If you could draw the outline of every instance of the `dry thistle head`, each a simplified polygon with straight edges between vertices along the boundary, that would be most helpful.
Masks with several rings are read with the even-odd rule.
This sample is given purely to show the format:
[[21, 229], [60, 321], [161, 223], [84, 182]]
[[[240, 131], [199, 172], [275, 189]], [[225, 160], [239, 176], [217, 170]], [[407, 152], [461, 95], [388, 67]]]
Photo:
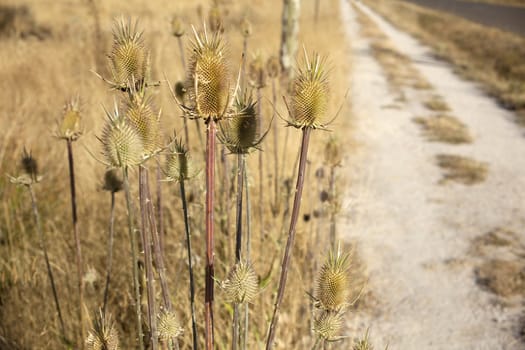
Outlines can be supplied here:
[[261, 142], [264, 137], [260, 137], [260, 119], [256, 112], [256, 102], [253, 102], [251, 94], [244, 93], [237, 97], [235, 105], [235, 112], [232, 117], [220, 124], [221, 132], [219, 135], [220, 140], [225, 144], [230, 151], [235, 154], [243, 154], [248, 153], [251, 149], [256, 147]]
[[102, 311], [100, 311], [100, 314], [95, 317], [94, 324], [92, 330], [90, 330], [89, 334], [85, 342], [86, 344], [87, 350], [119, 350], [119, 342], [118, 333], [115, 327], [114, 323], [109, 315], [103, 315]]
[[128, 91], [132, 88], [138, 89], [146, 83], [149, 67], [149, 53], [144, 44], [142, 37], [142, 32], [138, 32], [138, 22], [132, 25], [130, 18], [126, 21], [122, 18], [115, 22], [113, 33], [113, 44], [111, 52], [109, 56], [110, 70], [112, 74], [114, 87], [121, 90]]
[[181, 139], [173, 138], [175, 139], [171, 142], [170, 153], [168, 154], [165, 171], [167, 180], [172, 181], [184, 181], [189, 179], [197, 175], [198, 171], [195, 170], [187, 149], [185, 145], [183, 144]]
[[29, 186], [36, 183], [41, 182], [42, 176], [38, 175], [38, 164], [36, 160], [32, 155], [30, 151], [29, 152], [24, 148], [22, 155], [20, 164], [23, 172], [23, 174], [17, 177], [7, 175], [10, 180], [10, 182], [18, 185], [22, 185]]
[[105, 172], [104, 177], [104, 181], [102, 189], [109, 192], [115, 193], [121, 191], [123, 187], [123, 179], [119, 175], [115, 169], [110, 169]]
[[135, 166], [143, 162], [144, 147], [140, 136], [134, 127], [126, 119], [119, 115], [118, 109], [113, 116], [108, 113], [108, 118], [101, 137], [99, 139], [102, 143], [104, 155], [108, 166], [118, 168]]
[[314, 332], [322, 339], [330, 341], [338, 338], [338, 334], [341, 329], [343, 320], [341, 313], [332, 311], [324, 310], [314, 319], [314, 323], [313, 328]]
[[55, 132], [55, 136], [61, 139], [73, 141], [77, 140], [82, 134], [81, 123], [81, 116], [79, 102], [79, 97], [77, 96], [72, 98], [65, 103], [61, 122], [58, 123], [57, 128]]
[[268, 60], [266, 65], [266, 69], [269, 77], [272, 79], [274, 79], [278, 77], [280, 73], [281, 66], [278, 58], [274, 56], [271, 56]]
[[305, 52], [305, 59], [304, 66], [298, 70], [297, 75], [293, 82], [293, 89], [289, 109], [291, 119], [288, 124], [297, 128], [318, 128], [323, 126], [323, 118], [328, 106], [328, 99], [329, 91], [327, 78], [325, 70], [325, 64], [319, 55], [315, 54], [311, 62]]
[[236, 304], [250, 303], [257, 296], [259, 289], [259, 284], [258, 277], [250, 264], [241, 261], [241, 262], [236, 263], [230, 271], [226, 280], [222, 282], [222, 288], [224, 291], [226, 298], [230, 301]]
[[252, 27], [251, 22], [246, 18], [248, 17], [243, 17], [243, 18], [240, 23], [240, 27], [241, 33], [245, 38], [249, 37], [252, 33]]
[[356, 342], [353, 347], [352, 350], [373, 350], [373, 346], [370, 344], [369, 339], [369, 334], [368, 329], [367, 331], [364, 338]]
[[228, 72], [228, 67], [220, 34], [216, 32], [210, 37], [205, 30], [202, 34], [195, 33], [193, 45], [193, 52], [190, 60], [188, 76], [186, 87], [189, 94], [190, 103], [192, 104], [188, 111], [193, 117], [200, 117], [206, 119], [213, 118], [216, 120], [221, 119], [228, 107], [230, 102], [230, 90]]
[[208, 25], [212, 32], [224, 32], [222, 17], [219, 7], [215, 5], [210, 8], [210, 10], [208, 14]]
[[331, 167], [339, 166], [342, 160], [342, 153], [340, 148], [340, 144], [336, 138], [334, 137], [330, 137], [327, 142], [325, 146], [325, 158], [326, 164], [330, 166]]
[[175, 339], [183, 334], [183, 328], [176, 314], [170, 311], [164, 310], [166, 311], [162, 311], [158, 317], [158, 334], [161, 341], [167, 342], [171, 340]]
[[173, 16], [171, 23], [171, 28], [172, 34], [176, 37], [182, 37], [185, 33], [184, 24], [182, 20], [179, 16]]
[[126, 118], [130, 125], [134, 127], [141, 139], [143, 146], [143, 150], [146, 155], [152, 155], [160, 149], [161, 140], [160, 121], [160, 114], [154, 112], [151, 99], [149, 95], [146, 95], [145, 90], [143, 90], [130, 95], [126, 103]]
[[350, 260], [348, 254], [342, 254], [339, 250], [336, 252], [331, 251], [327, 259], [321, 268], [316, 283], [315, 297], [318, 303], [318, 307], [324, 310], [341, 310], [348, 306], [348, 300], [350, 292], [349, 269]]
[[254, 55], [248, 67], [248, 72], [250, 83], [252, 86], [258, 89], [262, 88], [266, 86], [266, 79], [265, 64], [261, 53], [259, 52]]

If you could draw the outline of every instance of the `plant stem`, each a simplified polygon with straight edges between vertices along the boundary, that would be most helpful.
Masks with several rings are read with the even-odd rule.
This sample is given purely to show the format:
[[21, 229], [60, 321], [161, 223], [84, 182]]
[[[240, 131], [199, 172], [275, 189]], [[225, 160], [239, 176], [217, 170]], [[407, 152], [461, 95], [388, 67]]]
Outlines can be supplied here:
[[79, 234], [79, 229], [77, 209], [74, 164], [72, 146], [72, 140], [67, 138], [67, 146], [69, 169], [72, 216], [74, 232], [74, 236], [76, 251], [76, 256], [77, 274], [78, 284], [79, 306], [78, 314], [81, 334], [80, 344], [80, 348], [84, 348], [85, 331], [84, 327], [83, 298], [84, 291], [83, 284], [83, 267], [80, 237]]
[[[259, 157], [258, 162], [259, 160], [259, 211], [260, 231], [260, 235], [261, 241], [264, 237], [264, 184], [263, 161], [263, 152], [259, 152]], [[262, 111], [261, 104], [262, 100], [261, 95], [261, 88], [257, 88], [257, 114], [261, 121], [262, 117], [261, 113]]]
[[[278, 150], [278, 129], [277, 124], [275, 121], [273, 124], [273, 130], [274, 152], [274, 195], [273, 214], [274, 218], [275, 218], [280, 209], [279, 186], [279, 173]], [[273, 110], [272, 120], [274, 120], [276, 113], [276, 108], [275, 110], [276, 102], [276, 80], [275, 77], [272, 81], [272, 105], [275, 106], [271, 109]]]
[[196, 324], [195, 301], [195, 287], [193, 271], [192, 260], [191, 235], [187, 203], [185, 191], [185, 186], [184, 179], [180, 179], [180, 190], [183, 209], [184, 222], [186, 235], [186, 241], [188, 257], [188, 264], [190, 287], [190, 301], [192, 324], [193, 348], [194, 350], [198, 350], [197, 328]]
[[36, 223], [38, 235], [39, 235], [40, 247], [44, 254], [44, 258], [48, 277], [51, 287], [55, 305], [60, 324], [61, 332], [62, 337], [65, 342], [68, 343], [65, 331], [65, 327], [62, 315], [57, 291], [53, 273], [52, 268], [50, 264], [47, 249], [47, 245], [43, 231], [37, 204], [36, 196], [35, 196], [32, 185], [28, 185], [28, 189], [30, 193], [33, 213]]
[[162, 173], [160, 164], [157, 164], [156, 173], [157, 207], [158, 215], [157, 225], [156, 226], [157, 230], [155, 231], [158, 235], [159, 248], [163, 257], [164, 251], [164, 212], [162, 202], [162, 180], [161, 182]]
[[[246, 259], [248, 264], [250, 263], [251, 241], [251, 207], [249, 194], [248, 179], [246, 164], [246, 156], [243, 154], [242, 165], [245, 186], [246, 204]], [[242, 340], [242, 349], [246, 350], [247, 343], [249, 331], [249, 305], [247, 302], [245, 305], [245, 319], [244, 336]]]
[[243, 42], [242, 56], [241, 69], [241, 81], [240, 85], [243, 90], [246, 85], [246, 68], [245, 70], [246, 63], [246, 59], [248, 44], [248, 37], [244, 35]]
[[[244, 162], [243, 164], [244, 155], [240, 153], [237, 156], [237, 179], [236, 220], [236, 235], [235, 258], [235, 263], [239, 263], [241, 259], [242, 241], [242, 206], [243, 198]], [[240, 326], [239, 311], [239, 304], [235, 303], [234, 306], [233, 325], [232, 346], [232, 350], [236, 350], [238, 346], [239, 340], [239, 330]]]
[[157, 350], [158, 345], [157, 340], [156, 314], [154, 281], [152, 260], [150, 235], [151, 227], [149, 227], [147, 216], [148, 189], [148, 170], [143, 166], [139, 166], [139, 193], [140, 201], [141, 223], [141, 232], [144, 255], [146, 274], [147, 300], [149, 324], [150, 328], [150, 335], [151, 347], [153, 350]]
[[110, 221], [109, 230], [108, 251], [107, 270], [105, 290], [104, 291], [103, 313], [104, 317], [106, 313], [106, 308], [108, 299], [108, 295], [110, 282], [112, 266], [113, 248], [114, 231], [115, 205], [115, 192], [111, 190], [111, 198]]
[[310, 128], [303, 128], [302, 142], [301, 147], [301, 152], [297, 178], [296, 189], [292, 211], [291, 219], [287, 242], [283, 258], [280, 278], [278, 290], [272, 318], [270, 325], [266, 346], [266, 350], [270, 350], [273, 348], [277, 325], [279, 320], [279, 314], [285, 290], [288, 272], [291, 260], [292, 252], [295, 236], [301, 201], [307, 157], [308, 147], [311, 130]]
[[206, 347], [207, 350], [213, 350], [214, 346], [213, 304], [214, 298], [214, 209], [214, 175], [215, 153], [216, 126], [213, 118], [209, 118], [207, 125], [206, 165], [206, 264], [205, 291], [205, 315]]
[[329, 189], [331, 205], [330, 222], [330, 242], [331, 246], [335, 251], [336, 245], [336, 220], [337, 202], [335, 191], [335, 166], [331, 166], [330, 172]]
[[127, 209], [128, 213], [128, 227], [130, 239], [131, 257], [132, 263], [133, 285], [134, 290], [137, 328], [139, 346], [139, 350], [144, 350], [143, 333], [142, 324], [141, 303], [139, 281], [139, 276], [137, 262], [137, 245], [133, 223], [133, 219], [134, 215], [132, 206], [127, 167], [123, 167], [123, 178]]

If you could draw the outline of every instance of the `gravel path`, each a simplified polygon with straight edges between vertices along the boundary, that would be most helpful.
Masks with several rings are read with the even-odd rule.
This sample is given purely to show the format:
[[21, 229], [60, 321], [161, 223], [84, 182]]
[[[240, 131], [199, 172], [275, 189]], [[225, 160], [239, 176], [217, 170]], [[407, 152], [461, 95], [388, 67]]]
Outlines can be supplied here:
[[[451, 108], [451, 113], [467, 125], [474, 138], [473, 144], [455, 145], [427, 142], [412, 119], [425, 111], [420, 91], [407, 91], [407, 102], [400, 103], [390, 89], [381, 68], [370, 53], [367, 40], [360, 35], [355, 11], [346, 0], [341, 0], [341, 10], [353, 49], [352, 98], [356, 128], [354, 133], [360, 146], [358, 153], [349, 156], [346, 162], [351, 184], [343, 206], [345, 214], [339, 226], [347, 238], [358, 242], [359, 250], [369, 272], [368, 288], [373, 291], [378, 305], [370, 312], [349, 315], [351, 336], [363, 334], [367, 326], [376, 349], [383, 349], [389, 343], [389, 349], [416, 350], [430, 349], [465, 350], [524, 349], [515, 336], [519, 312], [523, 311], [520, 303], [505, 305], [494, 302], [494, 296], [477, 285], [474, 276], [474, 269], [480, 258], [469, 253], [472, 240], [498, 227], [505, 227], [522, 233], [525, 226], [525, 206], [521, 194], [525, 188], [525, 140], [520, 129], [512, 122], [512, 116], [487, 97], [472, 83], [463, 81], [452, 72], [452, 68], [433, 59], [429, 50], [404, 33], [400, 32], [359, 2], [354, 3], [375, 21], [400, 51], [410, 58], [414, 66]], [[471, 186], [452, 183], [439, 185], [442, 173], [435, 163], [435, 156], [441, 153], [464, 155], [489, 164], [487, 181]]]

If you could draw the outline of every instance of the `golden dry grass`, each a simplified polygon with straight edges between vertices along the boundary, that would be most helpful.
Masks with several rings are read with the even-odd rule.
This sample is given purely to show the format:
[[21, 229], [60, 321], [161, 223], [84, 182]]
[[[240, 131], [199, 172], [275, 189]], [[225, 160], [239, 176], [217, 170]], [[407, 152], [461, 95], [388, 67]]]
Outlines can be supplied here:
[[443, 178], [439, 183], [444, 184], [450, 182], [454, 182], [469, 185], [477, 184], [485, 181], [488, 174], [488, 164], [463, 156], [444, 154], [438, 154], [436, 158], [437, 165], [444, 170]]
[[460, 73], [471, 79], [481, 82], [488, 94], [497, 98], [502, 105], [509, 109], [516, 111], [518, 124], [525, 125], [525, 62], [523, 58], [525, 54], [525, 38], [521, 36], [493, 28], [486, 27], [447, 13], [432, 10], [398, 0], [379, 0], [377, 1], [365, 1], [368, 5], [398, 27], [414, 35], [433, 48], [438, 56], [453, 63]]
[[[0, 73], [8, 89], [0, 99], [0, 123], [4, 131], [0, 146], [0, 200], [0, 346], [4, 340], [10, 349], [60, 349], [55, 313], [36, 238], [26, 191], [8, 183], [3, 173], [17, 174], [18, 159], [24, 146], [30, 148], [38, 159], [45, 181], [35, 187], [47, 238], [50, 243], [50, 259], [55, 272], [68, 333], [72, 337], [77, 332], [74, 257], [69, 210], [67, 168], [65, 145], [51, 138], [55, 120], [59, 118], [63, 103], [72, 94], [78, 93], [82, 101], [82, 113], [86, 134], [75, 145], [77, 187], [85, 270], [90, 272], [85, 294], [85, 311], [91, 317], [100, 306], [104, 283], [109, 194], [100, 190], [105, 168], [85, 152], [86, 148], [99, 155], [100, 146], [94, 135], [99, 135], [104, 118], [103, 105], [110, 109], [117, 95], [89, 71], [98, 65], [100, 74], [106, 75], [105, 61], [99, 58], [109, 51], [113, 18], [121, 14], [139, 19], [147, 46], [151, 49], [153, 79], [163, 80], [164, 74], [173, 82], [184, 78], [176, 40], [169, 34], [171, 15], [178, 14], [184, 18], [187, 32], [191, 23], [200, 26], [199, 12], [207, 14], [209, 1], [177, 2], [165, 0], [147, 3], [140, 1], [96, 1], [101, 28], [100, 43], [93, 32], [94, 19], [88, 0], [74, 7], [64, 2], [43, 2], [36, 0], [7, 0], [5, 6], [26, 6], [30, 11], [27, 31], [24, 24], [1, 40]], [[325, 213], [299, 224], [297, 242], [278, 334], [278, 348], [302, 348], [310, 345], [309, 300], [305, 292], [313, 283], [317, 265], [311, 261], [321, 261], [326, 253], [326, 224], [330, 204], [318, 202], [319, 192], [328, 188], [328, 177], [314, 177], [314, 171], [326, 168], [322, 150], [330, 133], [318, 132], [312, 137], [309, 172], [307, 176], [303, 213]], [[313, 7], [305, 6], [301, 20], [300, 42], [309, 50], [329, 55], [331, 103], [327, 115], [333, 115], [344, 101], [348, 85], [350, 48], [338, 40], [345, 35], [339, 21], [337, 0], [330, 0], [322, 7], [317, 27], [313, 23]], [[260, 277], [271, 273], [268, 286], [251, 307], [251, 347], [262, 345], [273, 304], [284, 234], [288, 219], [282, 212], [275, 219], [270, 212], [270, 190], [262, 201], [267, 221], [262, 236], [258, 220], [252, 220], [253, 244], [253, 264]], [[227, 1], [222, 8], [232, 71], [240, 64], [242, 40], [238, 25], [245, 14], [253, 24], [253, 35], [249, 38], [248, 57], [258, 50], [266, 58], [278, 54], [280, 23], [280, 1], [243, 1]], [[188, 348], [191, 341], [189, 322], [187, 288], [188, 283], [179, 197], [176, 185], [164, 184], [165, 216], [165, 254], [173, 302], [184, 323], [186, 331], [180, 348]], [[114, 276], [109, 297], [109, 310], [113, 315], [125, 349], [134, 348], [133, 309], [130, 287], [129, 258], [123, 195], [117, 195], [117, 215], [115, 239]], [[204, 273], [203, 188], [201, 176], [189, 183], [190, 211], [196, 259], [197, 303], [204, 299]], [[233, 207], [224, 191], [217, 193], [218, 202], [228, 208], [218, 208], [216, 254], [216, 277], [223, 280], [233, 261], [233, 214], [228, 221], [226, 215]], [[280, 158], [285, 135], [289, 133], [282, 175], [283, 209], [287, 207], [287, 186], [293, 188], [294, 163], [299, 142], [299, 134], [276, 119], [273, 123], [279, 123]], [[164, 136], [171, 135], [174, 129], [182, 133], [181, 112], [171, 99], [165, 83], [155, 90], [155, 104], [163, 110], [162, 125]], [[223, 296], [218, 289], [216, 313], [217, 348], [226, 348], [230, 338], [230, 315]], [[258, 199], [257, 155], [247, 157], [253, 214], [258, 211]], [[346, 130], [342, 148], [351, 153], [351, 137], [346, 137], [352, 121], [343, 113], [330, 128]], [[271, 184], [273, 141], [271, 132], [264, 143], [265, 175]], [[200, 144], [192, 121], [190, 125], [191, 149], [197, 167], [203, 168]], [[270, 85], [262, 90], [264, 124], [268, 125], [272, 110]], [[280, 95], [286, 91], [280, 87], [276, 109], [283, 115], [287, 115]], [[43, 39], [29, 33], [40, 28], [50, 31]], [[230, 173], [234, 172], [234, 158], [227, 155]], [[202, 304], [198, 309], [198, 318], [202, 320]], [[219, 165], [219, 175], [224, 175], [223, 165]], [[132, 184], [136, 183], [136, 173], [132, 172]], [[199, 326], [201, 341], [204, 328]]]
[[470, 143], [472, 142], [472, 138], [466, 126], [454, 116], [440, 114], [438, 115], [434, 115], [427, 117], [420, 117], [414, 118], [414, 121], [422, 127], [424, 135], [429, 141], [442, 142], [454, 144]]
[[431, 111], [439, 111], [444, 112], [442, 111], [447, 111], [450, 109], [446, 102], [439, 96], [435, 95], [434, 95], [428, 99], [423, 103], [426, 108]]

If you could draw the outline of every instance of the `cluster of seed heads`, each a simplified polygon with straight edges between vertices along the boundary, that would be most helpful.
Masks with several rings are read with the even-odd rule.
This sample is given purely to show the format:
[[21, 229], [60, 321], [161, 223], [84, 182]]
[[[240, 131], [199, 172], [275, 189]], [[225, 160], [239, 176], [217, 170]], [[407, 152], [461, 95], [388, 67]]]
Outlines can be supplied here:
[[55, 132], [55, 136], [60, 139], [75, 141], [82, 135], [83, 131], [81, 125], [81, 116], [78, 96], [73, 98], [72, 98], [65, 103], [61, 121], [57, 124], [57, 129]]
[[87, 350], [119, 350], [119, 340], [118, 333], [115, 327], [114, 323], [109, 315], [104, 315], [101, 311], [100, 314], [95, 318], [93, 327], [90, 331], [87, 338], [85, 342]]
[[193, 43], [193, 52], [190, 60], [188, 77], [186, 83], [186, 91], [188, 92], [191, 105], [186, 108], [191, 117], [207, 119], [211, 118], [217, 120], [221, 119], [229, 107], [230, 99], [230, 90], [228, 70], [224, 48], [221, 39], [220, 34], [216, 32], [210, 35], [205, 31], [201, 33], [195, 33], [195, 37]]
[[293, 89], [289, 109], [291, 119], [288, 124], [297, 128], [322, 128], [324, 115], [328, 106], [329, 89], [328, 82], [323, 60], [316, 53], [311, 62], [305, 52], [305, 66], [299, 69], [296, 77], [293, 82]]
[[158, 335], [160, 340], [166, 342], [173, 340], [177, 338], [183, 334], [183, 328], [176, 314], [170, 311], [162, 311], [158, 318]]
[[222, 288], [227, 299], [233, 303], [238, 304], [248, 303], [252, 302], [259, 292], [259, 280], [251, 264], [246, 263], [241, 261], [235, 264], [229, 273], [226, 280], [222, 282]]

